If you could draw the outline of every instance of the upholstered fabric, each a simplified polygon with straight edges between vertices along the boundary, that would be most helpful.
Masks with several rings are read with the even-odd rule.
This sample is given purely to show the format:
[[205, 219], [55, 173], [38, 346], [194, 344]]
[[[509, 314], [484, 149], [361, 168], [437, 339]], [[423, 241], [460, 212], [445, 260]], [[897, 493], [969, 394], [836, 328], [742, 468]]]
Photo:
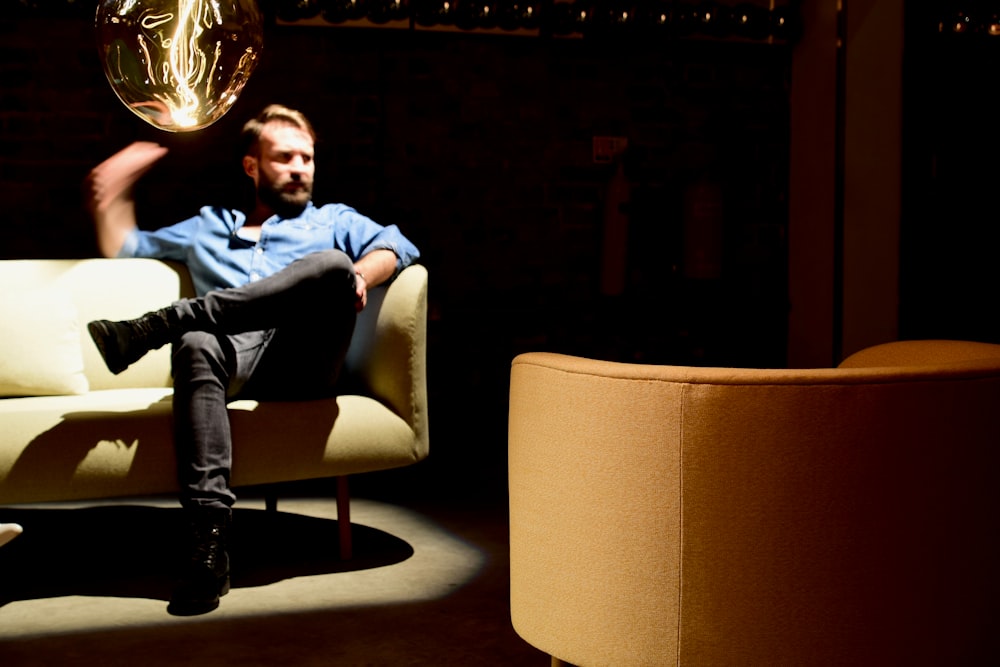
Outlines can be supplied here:
[[55, 288], [43, 289], [13, 290], [0, 294], [0, 393], [0, 397], [15, 396], [81, 394], [90, 389], [84, 371], [76, 307], [67, 291]]
[[[699, 368], [622, 364], [547, 353], [526, 353], [513, 360], [510, 385], [509, 456], [512, 622], [526, 641], [559, 659], [578, 666], [721, 665], [972, 664], [998, 637], [998, 546], [996, 474], [1000, 439], [1000, 345], [970, 345], [963, 354], [952, 341], [923, 341], [856, 357], [859, 368], [791, 370]], [[892, 361], [906, 357], [914, 363], [895, 367]]]
[[969, 363], [975, 364], [979, 361], [994, 359], [997, 355], [997, 345], [975, 341], [945, 340], [914, 340], [910, 341], [900, 341], [872, 346], [850, 355], [839, 364], [839, 368], [894, 367], [950, 365]]
[[[30, 285], [65, 290], [76, 305], [84, 370], [91, 390], [83, 395], [11, 397], [0, 400], [0, 503], [68, 500], [175, 492], [177, 488], [172, 438], [170, 361], [167, 347], [151, 353], [117, 377], [108, 372], [84, 326], [94, 318], [133, 318], [193, 292], [186, 271], [178, 265], [146, 259], [100, 259], [92, 260], [0, 260], [0, 293]], [[410, 465], [424, 459], [429, 451], [426, 381], [426, 317], [428, 276], [425, 267], [416, 264], [405, 269], [391, 284], [370, 290], [368, 305], [360, 317], [345, 365], [345, 393], [332, 399], [288, 402], [235, 401], [229, 406], [234, 442], [233, 485], [238, 486], [346, 475]]]
[[4, 290], [57, 289], [69, 293], [77, 310], [79, 334], [85, 372], [91, 391], [115, 388], [167, 387], [171, 385], [169, 348], [162, 348], [149, 354], [118, 376], [109, 372], [86, 330], [86, 323], [96, 319], [124, 319], [133, 318], [169, 303], [181, 296], [191, 296], [193, 292], [186, 271], [178, 265], [154, 260], [83, 259], [79, 260], [0, 260], [0, 285]]

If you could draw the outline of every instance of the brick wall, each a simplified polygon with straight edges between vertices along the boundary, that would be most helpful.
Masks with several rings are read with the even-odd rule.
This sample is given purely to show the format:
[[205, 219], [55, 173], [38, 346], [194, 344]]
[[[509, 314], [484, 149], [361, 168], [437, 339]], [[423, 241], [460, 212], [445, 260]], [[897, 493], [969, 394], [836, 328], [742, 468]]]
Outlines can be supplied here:
[[[299, 107], [313, 119], [321, 136], [316, 199], [344, 201], [384, 223], [398, 223], [421, 248], [432, 278], [431, 364], [433, 393], [448, 397], [435, 404], [436, 428], [483, 427], [483, 415], [496, 438], [504, 439], [506, 380], [511, 356], [523, 350], [546, 349], [633, 361], [780, 366], [784, 358], [788, 80], [791, 47], [747, 42], [682, 40], [652, 43], [302, 26], [269, 26], [261, 64], [231, 113], [204, 131], [170, 135], [147, 125], [120, 105], [101, 73], [90, 16], [0, 18], [0, 177], [2, 257], [87, 256], [95, 252], [89, 221], [80, 204], [79, 186], [89, 167], [134, 139], [153, 139], [171, 146], [171, 153], [143, 182], [138, 196], [141, 224], [150, 227], [186, 216], [204, 202], [237, 203], [247, 194], [232, 141], [244, 119], [272, 100]], [[594, 136], [627, 137], [624, 177], [630, 188], [625, 220], [629, 241], [622, 294], [600, 293], [605, 206], [616, 165], [593, 162]], [[718, 271], [700, 279], [687, 270], [705, 248]], [[705, 238], [706, 247], [685, 250], [684, 239]], [[717, 225], [706, 235], [699, 224]]]

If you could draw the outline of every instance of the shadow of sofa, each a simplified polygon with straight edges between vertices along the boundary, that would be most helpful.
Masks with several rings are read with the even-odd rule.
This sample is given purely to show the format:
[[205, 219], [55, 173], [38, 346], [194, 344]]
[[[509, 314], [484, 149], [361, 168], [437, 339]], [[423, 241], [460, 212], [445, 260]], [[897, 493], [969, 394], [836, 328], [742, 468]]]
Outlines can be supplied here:
[[[117, 377], [107, 370], [84, 325], [92, 319], [131, 319], [193, 293], [189, 275], [181, 265], [148, 259], [0, 260], [0, 305], [4, 312], [0, 341], [0, 505], [176, 493], [178, 489], [172, 436], [170, 346], [150, 353]], [[390, 284], [370, 290], [367, 308], [360, 315], [345, 364], [344, 379], [351, 392], [327, 399], [286, 402], [233, 401], [229, 406], [234, 445], [232, 485], [241, 487], [320, 478], [338, 478], [338, 509], [342, 556], [350, 557], [349, 512], [346, 475], [401, 467], [419, 462], [428, 455], [426, 367], [427, 270], [419, 264], [403, 270]]]

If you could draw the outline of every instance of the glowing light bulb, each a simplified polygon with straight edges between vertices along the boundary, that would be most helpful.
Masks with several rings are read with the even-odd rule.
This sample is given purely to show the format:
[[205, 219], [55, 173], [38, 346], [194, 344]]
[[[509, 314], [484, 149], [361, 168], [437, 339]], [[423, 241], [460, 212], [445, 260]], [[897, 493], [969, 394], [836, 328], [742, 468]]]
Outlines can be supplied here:
[[181, 132], [202, 129], [220, 119], [234, 104], [257, 64], [263, 47], [263, 17], [254, 0], [99, 0], [96, 17], [99, 49], [104, 72], [112, 88], [123, 104], [142, 119], [164, 131]]

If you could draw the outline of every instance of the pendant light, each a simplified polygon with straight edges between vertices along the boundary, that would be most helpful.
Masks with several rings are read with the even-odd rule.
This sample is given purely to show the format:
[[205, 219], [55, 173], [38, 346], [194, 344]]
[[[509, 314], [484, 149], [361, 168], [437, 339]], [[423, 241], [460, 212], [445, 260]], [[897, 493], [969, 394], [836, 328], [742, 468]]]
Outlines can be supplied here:
[[259, 61], [263, 45], [263, 18], [255, 0], [99, 0], [95, 21], [102, 66], [111, 87], [124, 105], [143, 120], [162, 130], [173, 132], [193, 131], [207, 127], [219, 119], [232, 107]]

